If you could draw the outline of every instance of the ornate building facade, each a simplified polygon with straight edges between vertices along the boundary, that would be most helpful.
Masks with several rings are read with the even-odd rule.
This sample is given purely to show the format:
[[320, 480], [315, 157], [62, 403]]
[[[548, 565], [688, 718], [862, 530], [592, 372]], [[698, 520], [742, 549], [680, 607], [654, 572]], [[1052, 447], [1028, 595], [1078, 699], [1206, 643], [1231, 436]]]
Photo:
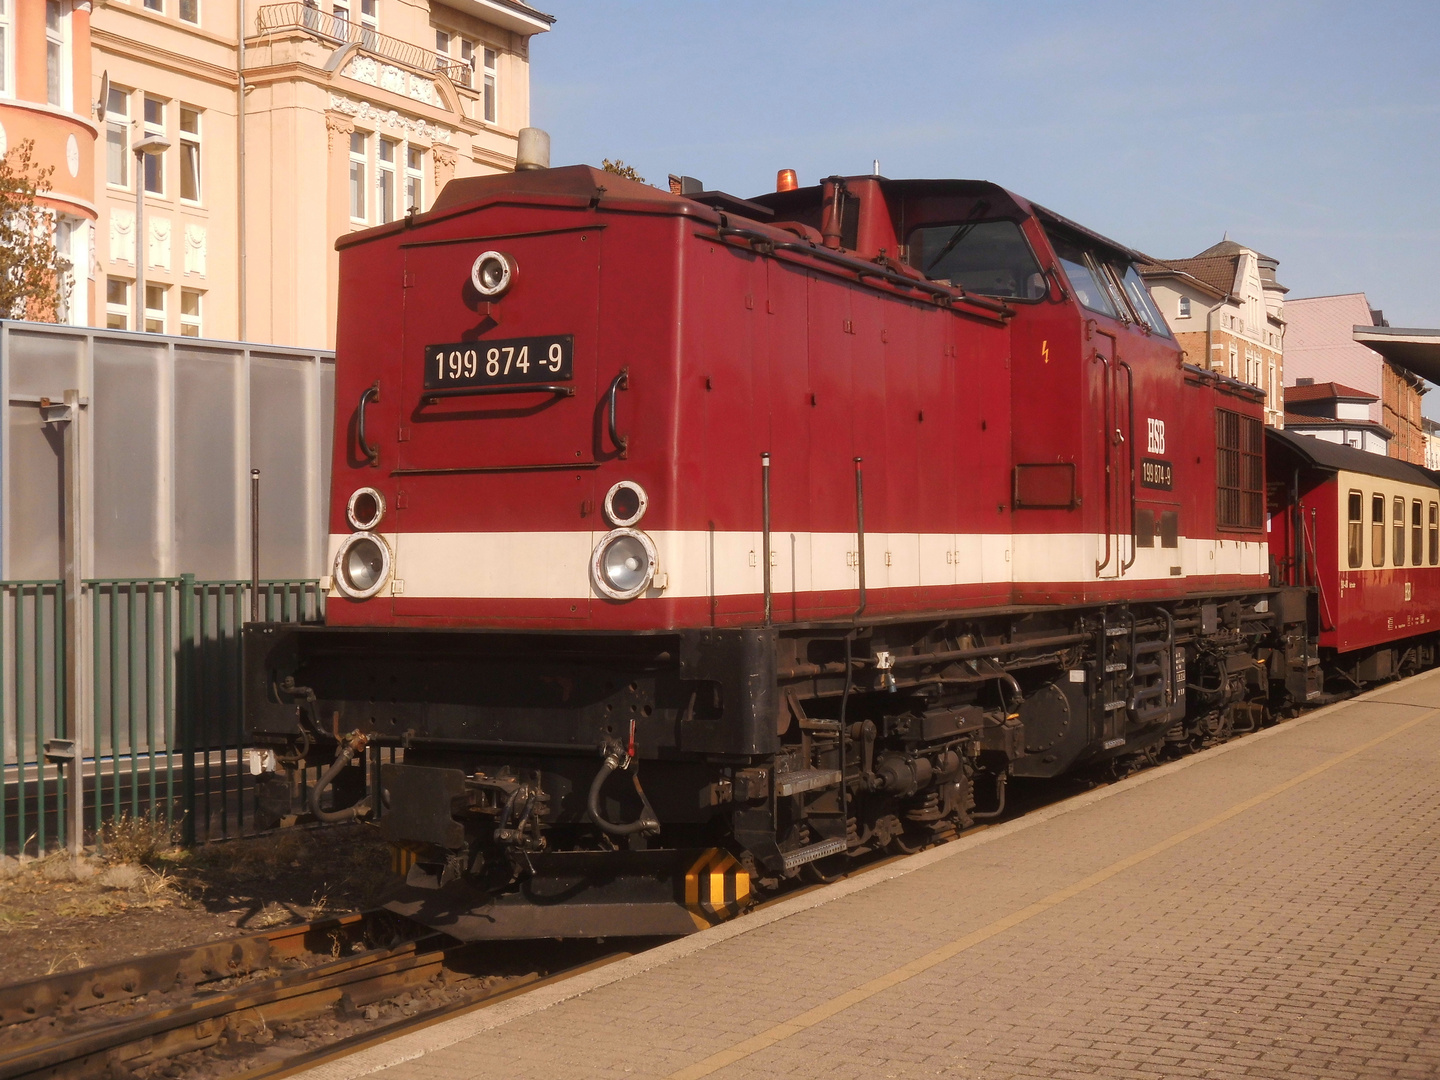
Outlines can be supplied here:
[[[94, 325], [312, 347], [330, 347], [334, 339], [338, 236], [424, 209], [449, 178], [513, 169], [518, 131], [529, 123], [528, 61], [530, 37], [548, 30], [554, 19], [517, 0], [312, 0], [288, 3], [206, 0], [96, 0], [88, 31], [86, 94], [95, 104], [85, 164], [95, 207], [96, 242], [88, 270], [94, 286], [87, 320]], [[136, 249], [144, 260], [144, 327], [136, 326]], [[136, 185], [142, 188], [144, 237], [136, 238]], [[65, 10], [90, 6], [59, 0]], [[135, 150], [147, 138], [149, 153]]]

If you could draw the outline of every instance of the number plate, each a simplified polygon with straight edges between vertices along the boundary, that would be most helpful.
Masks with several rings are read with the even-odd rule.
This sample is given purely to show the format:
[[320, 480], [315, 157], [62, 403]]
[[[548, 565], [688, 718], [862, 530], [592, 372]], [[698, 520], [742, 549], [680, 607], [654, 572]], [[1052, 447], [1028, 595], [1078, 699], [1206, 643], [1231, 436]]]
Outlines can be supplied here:
[[429, 390], [512, 384], [564, 382], [572, 380], [573, 334], [426, 346], [423, 388]]

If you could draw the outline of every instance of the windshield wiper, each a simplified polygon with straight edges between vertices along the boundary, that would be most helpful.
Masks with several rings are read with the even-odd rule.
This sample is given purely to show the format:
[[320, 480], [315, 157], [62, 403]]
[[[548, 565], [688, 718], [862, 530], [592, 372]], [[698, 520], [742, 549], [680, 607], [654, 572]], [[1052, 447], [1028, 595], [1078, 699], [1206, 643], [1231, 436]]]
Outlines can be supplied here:
[[977, 204], [968, 218], [957, 227], [935, 258], [923, 269], [928, 277], [931, 270], [963, 241], [978, 223], [977, 219], [989, 211], [989, 201], [982, 201]]

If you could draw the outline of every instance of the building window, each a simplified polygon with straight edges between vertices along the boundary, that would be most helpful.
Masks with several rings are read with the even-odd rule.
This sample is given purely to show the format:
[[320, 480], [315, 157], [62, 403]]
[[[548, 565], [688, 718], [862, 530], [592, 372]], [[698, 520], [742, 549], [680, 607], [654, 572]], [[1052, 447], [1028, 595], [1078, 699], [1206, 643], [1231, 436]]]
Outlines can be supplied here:
[[1420, 566], [1424, 563], [1423, 529], [1422, 518], [1423, 510], [1421, 501], [1413, 499], [1411, 507], [1411, 565]]
[[66, 14], [61, 0], [46, 0], [45, 12], [47, 100], [51, 106], [68, 107], [65, 46]]
[[406, 208], [419, 212], [422, 208], [424, 150], [411, 144], [406, 151]]
[[[164, 196], [164, 161], [165, 153], [160, 153], [147, 153], [143, 155], [144, 188], [147, 193]], [[146, 136], [155, 135], [165, 136], [165, 104], [162, 100], [147, 96], [144, 101], [144, 132]]]
[[198, 25], [200, 21], [199, 12], [199, 0], [179, 0], [178, 9], [178, 16], [183, 21]]
[[181, 106], [180, 111], [180, 167], [181, 199], [192, 202], [199, 202], [201, 198], [200, 111]]
[[337, 24], [337, 33], [342, 37], [348, 40], [349, 36], [350, 13], [348, 3], [335, 3], [333, 7], [333, 16]]
[[435, 33], [436, 43], [435, 49], [436, 53], [436, 70], [444, 70], [450, 62], [450, 43], [451, 37], [448, 32], [437, 29]]
[[1380, 494], [1373, 494], [1371, 512], [1371, 531], [1372, 565], [1378, 567], [1385, 566], [1385, 497]]
[[368, 203], [366, 188], [366, 170], [367, 138], [365, 134], [353, 131], [350, 136], [350, 213], [353, 221], [362, 222], [367, 221]]
[[1363, 560], [1363, 547], [1362, 492], [1352, 490], [1348, 494], [1348, 564], [1350, 568], [1360, 568]]
[[378, 27], [378, 0], [360, 0], [360, 12], [361, 34], [360, 39], [363, 46], [373, 51], [378, 45], [376, 34]]
[[106, 282], [106, 328], [124, 330], [128, 328], [128, 322], [130, 306], [130, 282], [116, 277], [107, 277]]
[[164, 8], [164, 0], [144, 0], [144, 5], [146, 9], [153, 11], [158, 12], [163, 14]]
[[59, 295], [57, 314], [58, 322], [75, 325], [85, 325], [85, 299], [83, 294], [77, 298], [75, 266], [82, 265], [83, 254], [75, 249], [85, 247], [87, 222], [57, 212], [53, 219], [53, 239], [56, 255], [57, 283]]
[[483, 119], [489, 123], [496, 123], [497, 110], [496, 51], [489, 48], [483, 48], [483, 55], [484, 70], [483, 75]]
[[1431, 566], [1440, 565], [1440, 503], [1430, 502], [1428, 508], [1428, 526], [1429, 536], [1428, 561]]
[[1179, 297], [1177, 317], [1182, 318], [1187, 318], [1191, 317], [1191, 301], [1189, 297]]
[[166, 329], [165, 309], [168, 286], [153, 284], [147, 284], [145, 288], [145, 330], [154, 333], [164, 333]]
[[1397, 495], [1393, 500], [1393, 562], [1396, 567], [1404, 566], [1406, 549], [1405, 538], [1405, 499]]
[[1263, 525], [1264, 500], [1263, 443], [1263, 424], [1257, 419], [1223, 409], [1217, 409], [1217, 524], [1223, 528], [1258, 529]]
[[129, 100], [129, 91], [111, 86], [106, 104], [106, 132], [107, 184], [125, 188], [129, 187], [128, 167], [130, 155], [128, 144], [129, 120], [128, 112]]
[[180, 332], [182, 336], [197, 337], [201, 336], [201, 310], [202, 292], [195, 290], [186, 289], [181, 291], [180, 312]]
[[395, 200], [397, 191], [396, 172], [398, 144], [391, 139], [382, 138], [378, 139], [377, 161], [377, 180], [378, 218], [383, 224], [395, 220]]
[[12, 91], [10, 85], [10, 72], [13, 66], [9, 51], [12, 38], [10, 11], [10, 0], [0, 0], [0, 95], [10, 95]]
[[476, 64], [475, 57], [475, 43], [471, 41], [462, 39], [460, 43], [460, 60], [465, 69], [460, 72], [460, 77], [463, 84], [468, 87], [473, 87]]

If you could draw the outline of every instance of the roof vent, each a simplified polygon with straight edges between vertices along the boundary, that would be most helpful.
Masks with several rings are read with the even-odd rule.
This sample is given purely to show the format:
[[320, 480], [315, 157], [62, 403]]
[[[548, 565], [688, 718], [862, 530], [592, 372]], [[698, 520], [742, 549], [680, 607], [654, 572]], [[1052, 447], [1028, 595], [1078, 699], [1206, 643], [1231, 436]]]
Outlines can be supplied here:
[[545, 130], [533, 127], [526, 127], [519, 130], [518, 136], [516, 166], [516, 171], [526, 171], [546, 169], [550, 168], [550, 136]]

